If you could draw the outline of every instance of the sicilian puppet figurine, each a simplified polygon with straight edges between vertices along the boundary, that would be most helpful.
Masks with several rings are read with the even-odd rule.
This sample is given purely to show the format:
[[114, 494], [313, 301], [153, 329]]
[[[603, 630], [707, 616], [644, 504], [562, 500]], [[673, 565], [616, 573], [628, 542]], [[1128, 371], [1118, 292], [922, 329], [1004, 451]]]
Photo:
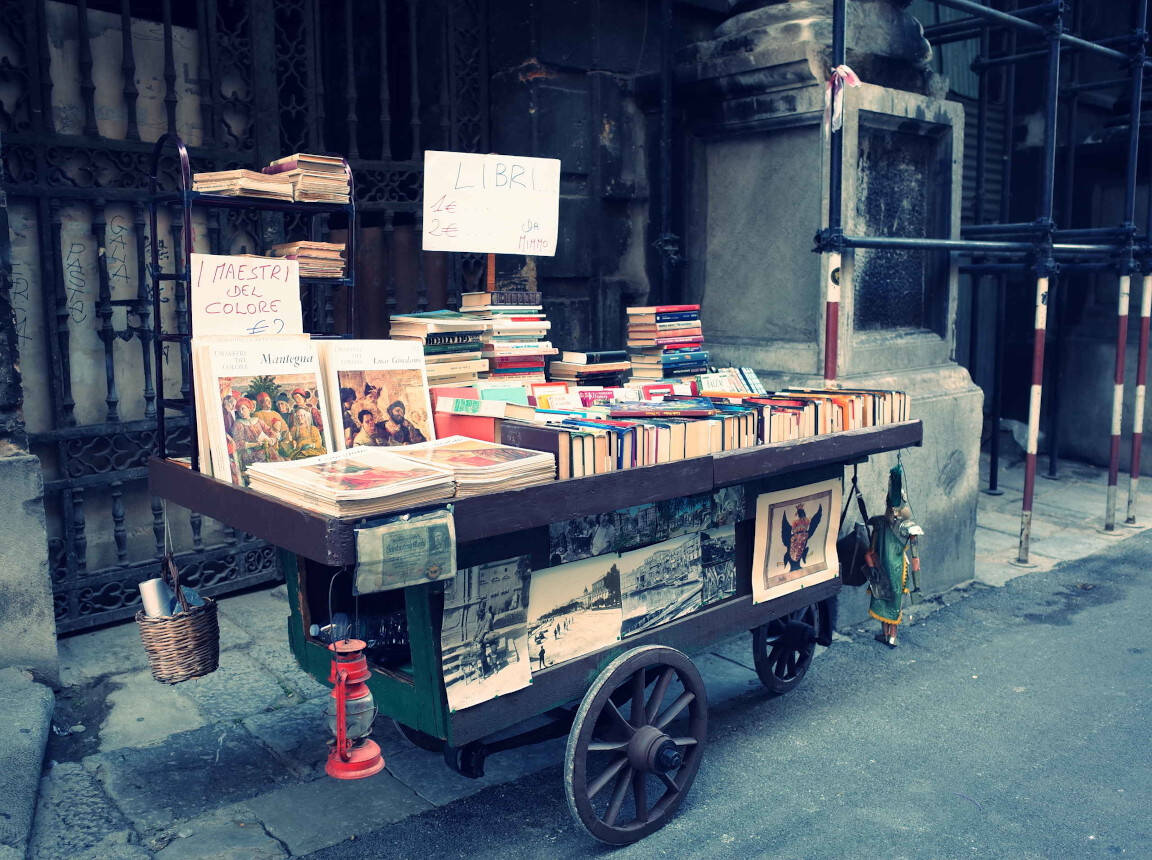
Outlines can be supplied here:
[[[917, 541], [923, 530], [914, 522], [905, 487], [903, 466], [898, 464], [890, 470], [885, 515], [872, 518], [873, 532], [871, 548], [866, 556], [868, 571], [868, 586], [871, 599], [869, 614], [881, 623], [882, 631], [875, 638], [892, 648], [896, 647], [897, 629], [901, 622], [904, 595], [918, 591], [919, 562]], [[909, 578], [913, 586], [909, 590]]]

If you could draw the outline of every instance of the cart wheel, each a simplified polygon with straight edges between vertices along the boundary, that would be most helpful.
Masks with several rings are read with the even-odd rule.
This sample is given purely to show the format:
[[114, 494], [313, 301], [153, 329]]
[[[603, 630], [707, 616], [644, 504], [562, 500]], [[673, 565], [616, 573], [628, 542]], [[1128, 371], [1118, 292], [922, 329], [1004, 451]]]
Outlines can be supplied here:
[[774, 695], [781, 695], [790, 691], [803, 679], [811, 663], [820, 629], [819, 611], [817, 604], [811, 604], [753, 629], [753, 654], [756, 671], [763, 685]]
[[707, 726], [707, 698], [703, 682], [693, 663], [681, 652], [664, 646], [648, 646], [629, 650], [615, 659], [600, 673], [582, 701], [572, 726], [566, 749], [564, 779], [566, 796], [573, 816], [593, 837], [611, 844], [630, 844], [657, 830], [670, 820], [691, 786], [700, 764]]
[[393, 719], [393, 724], [398, 732], [407, 740], [415, 746], [419, 748], [430, 752], [439, 753], [443, 751], [445, 741], [405, 725]]

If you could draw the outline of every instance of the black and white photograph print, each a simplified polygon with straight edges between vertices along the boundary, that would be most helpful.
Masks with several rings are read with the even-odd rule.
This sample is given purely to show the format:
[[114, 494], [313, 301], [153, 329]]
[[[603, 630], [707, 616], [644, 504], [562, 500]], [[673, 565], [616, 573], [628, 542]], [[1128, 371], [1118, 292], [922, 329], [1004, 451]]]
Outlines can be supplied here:
[[620, 512], [605, 512], [600, 514], [578, 517], [565, 521], [549, 524], [550, 566], [568, 563], [590, 557], [619, 551], [620, 527]]
[[696, 532], [711, 526], [713, 504], [712, 493], [700, 493], [692, 495], [673, 498], [657, 502], [662, 539], [668, 539], [677, 536]]
[[700, 533], [701, 551], [701, 563], [703, 571], [702, 599], [703, 605], [709, 605], [732, 596], [735, 592], [735, 571], [736, 567], [735, 546], [735, 524], [717, 528], [709, 529]]
[[531, 675], [527, 622], [527, 608], [530, 577], [530, 561], [528, 555], [471, 567], [458, 571], [456, 577], [446, 582], [441, 640], [443, 673], [450, 711], [459, 710], [528, 686]]
[[545, 569], [532, 573], [528, 611], [528, 631], [532, 671], [538, 671], [594, 651], [618, 641], [621, 621], [620, 574], [616, 563], [619, 556], [610, 554]]
[[624, 554], [617, 560], [620, 576], [623, 609], [622, 636], [632, 635], [697, 611], [702, 605], [702, 579], [700, 534], [694, 533]]
[[835, 545], [836, 531], [832, 526], [838, 522], [842, 492], [840, 478], [835, 478], [807, 485], [762, 494], [757, 497], [755, 533], [752, 568], [753, 601], [761, 602], [837, 576], [839, 569]]

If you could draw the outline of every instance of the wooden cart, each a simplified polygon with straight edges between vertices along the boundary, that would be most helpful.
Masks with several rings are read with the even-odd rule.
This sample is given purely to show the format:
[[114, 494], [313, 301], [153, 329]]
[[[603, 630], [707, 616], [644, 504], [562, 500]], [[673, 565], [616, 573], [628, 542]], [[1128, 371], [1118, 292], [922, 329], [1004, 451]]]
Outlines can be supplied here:
[[[688, 656], [740, 630], [752, 630], [754, 660], [759, 677], [772, 695], [789, 691], [805, 676], [817, 641], [830, 642], [839, 577], [766, 602], [753, 603], [751, 584], [754, 506], [760, 493], [842, 476], [844, 466], [864, 461], [869, 455], [921, 444], [922, 423], [910, 422], [841, 433], [456, 500], [453, 505], [459, 568], [527, 553], [537, 559], [551, 523], [739, 485], [744, 487], [744, 509], [736, 526], [736, 592], [733, 597], [578, 658], [534, 671], [530, 686], [462, 710], [449, 710], [441, 663], [442, 584], [432, 583], [378, 595], [376, 610], [398, 613], [406, 620], [410, 648], [400, 663], [373, 666], [369, 685], [380, 710], [419, 746], [443, 751], [447, 765], [468, 777], [482, 776], [486, 755], [568, 733], [564, 773], [566, 793], [575, 819], [595, 837], [609, 843], [632, 843], [659, 828], [674, 814], [700, 766], [707, 730], [707, 698], [702, 680]], [[149, 467], [152, 493], [279, 546], [291, 604], [288, 637], [301, 668], [327, 684], [331, 652], [307, 631], [331, 620], [332, 583], [355, 565], [355, 528], [371, 522], [330, 518], [212, 478], [169, 460], [153, 459]]]

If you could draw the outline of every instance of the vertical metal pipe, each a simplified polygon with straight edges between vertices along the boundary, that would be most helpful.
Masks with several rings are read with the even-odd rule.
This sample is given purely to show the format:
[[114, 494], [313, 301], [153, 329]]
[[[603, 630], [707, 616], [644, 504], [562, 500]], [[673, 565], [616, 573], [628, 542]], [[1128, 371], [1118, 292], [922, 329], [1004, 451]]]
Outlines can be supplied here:
[[[138, 89], [135, 83], [136, 67], [134, 56], [134, 47], [132, 35], [132, 17], [130, 0], [121, 0], [121, 24], [122, 60], [121, 67], [123, 79], [122, 91], [127, 121], [126, 132], [126, 139], [136, 141], [140, 140], [136, 108], [138, 97]], [[202, 93], [207, 92], [205, 88]]]
[[[979, 79], [978, 88], [975, 190], [973, 213], [973, 224], [983, 224], [984, 198], [986, 189], [988, 75], [984, 67], [979, 65], [976, 70]], [[968, 360], [968, 370], [976, 377], [980, 320], [980, 294], [984, 279], [978, 274], [970, 274], [969, 278], [970, 290]], [[980, 38], [980, 56], [987, 56], [990, 51], [990, 35], [987, 28], [982, 28]]]
[[[841, 290], [841, 252], [838, 248], [828, 255], [828, 275], [825, 288], [826, 294], [824, 360], [824, 378], [826, 387], [834, 386], [837, 378], [838, 368], [839, 315]], [[830, 148], [829, 157], [829, 193], [828, 228], [831, 235], [837, 236], [842, 233], [843, 128], [833, 130], [829, 127]], [[834, 69], [846, 63], [846, 0], [833, 0], [832, 65]]]
[[[1124, 393], [1131, 278], [1134, 269], [1133, 242], [1131, 232], [1128, 239], [1127, 255], [1121, 277], [1117, 309], [1117, 335], [1107, 496], [1104, 528], [1107, 532], [1115, 529]], [[1145, 44], [1140, 40], [1132, 56], [1128, 146], [1126, 172], [1124, 225], [1132, 229], [1135, 216], [1135, 198], [1138, 167], [1141, 103], [1143, 91], [1143, 69], [1145, 57]], [[1148, 0], [1140, 0], [1136, 28], [1142, 30], [1147, 18]]]
[[[1045, 235], [1045, 259], [1038, 261], [1038, 275], [1036, 281], [1033, 355], [1027, 442], [1025, 457], [1025, 474], [1018, 556], [1017, 561], [1022, 564], [1028, 563], [1030, 537], [1036, 470], [1036, 457], [1042, 398], [1044, 357], [1049, 281], [1051, 266], [1051, 233]], [[1050, 223], [1052, 219], [1059, 89], [1060, 58], [1059, 41], [1062, 22], [1058, 19], [1048, 33], [1049, 56], [1045, 112], [1044, 163], [1041, 203], [1039, 217]]]
[[672, 293], [674, 243], [672, 236], [671, 212], [672, 172], [671, 157], [672, 89], [671, 85], [672, 63], [672, 47], [670, 43], [672, 35], [672, 21], [671, 0], [661, 0], [660, 7], [661, 44], [660, 107], [660, 210], [661, 289], [664, 302], [678, 301], [680, 297]]
[[417, 0], [409, 0], [408, 9], [410, 69], [411, 83], [410, 92], [412, 145], [410, 159], [415, 160], [422, 160], [419, 78], [417, 10], [419, 6]]
[[1136, 509], [1139, 491], [1139, 480], [1146, 393], [1146, 381], [1150, 326], [1150, 313], [1152, 313], [1152, 274], [1144, 273], [1142, 287], [1134, 415], [1131, 450], [1129, 491], [1125, 523], [1136, 524]]
[[388, 58], [388, 0], [379, 0], [380, 30], [379, 44], [380, 80], [380, 119], [382, 143], [381, 160], [388, 161], [392, 159], [391, 143], [391, 124]]
[[344, 0], [344, 16], [345, 80], [346, 122], [348, 137], [347, 152], [349, 157], [354, 159], [359, 158], [358, 140], [357, 85], [355, 73], [355, 46], [357, 42], [354, 26], [353, 6], [354, 0]]

